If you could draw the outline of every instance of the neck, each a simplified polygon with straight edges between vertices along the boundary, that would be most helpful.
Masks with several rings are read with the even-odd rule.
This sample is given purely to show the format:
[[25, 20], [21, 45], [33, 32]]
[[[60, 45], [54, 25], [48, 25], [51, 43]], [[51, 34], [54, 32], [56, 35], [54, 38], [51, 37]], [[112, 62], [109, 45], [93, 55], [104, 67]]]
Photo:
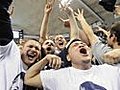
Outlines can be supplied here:
[[119, 46], [118, 43], [115, 43], [113, 46], [114, 49], [119, 49], [120, 48], [120, 44]]
[[24, 62], [22, 62], [23, 64], [23, 68], [26, 72], [28, 68], [28, 67]]
[[87, 63], [89, 64], [84, 64], [78, 65], [72, 64], [72, 68], [73, 67], [77, 69], [84, 70], [90, 69], [92, 65], [91, 63]]

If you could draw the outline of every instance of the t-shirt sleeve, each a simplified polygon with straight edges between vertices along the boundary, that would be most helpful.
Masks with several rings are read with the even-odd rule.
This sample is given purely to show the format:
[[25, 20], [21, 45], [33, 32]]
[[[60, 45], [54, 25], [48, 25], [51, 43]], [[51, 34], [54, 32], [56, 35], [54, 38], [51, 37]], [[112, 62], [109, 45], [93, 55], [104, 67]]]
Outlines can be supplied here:
[[112, 50], [113, 49], [105, 44], [103, 44], [98, 38], [98, 41], [93, 45], [92, 46], [92, 53], [95, 57], [97, 60], [99, 64], [103, 64], [104, 62], [104, 60], [102, 58], [103, 55], [107, 52]]
[[54, 70], [44, 70], [46, 71], [42, 71], [40, 72], [40, 76], [42, 83], [42, 87], [43, 85], [44, 90], [55, 90], [55, 77]]

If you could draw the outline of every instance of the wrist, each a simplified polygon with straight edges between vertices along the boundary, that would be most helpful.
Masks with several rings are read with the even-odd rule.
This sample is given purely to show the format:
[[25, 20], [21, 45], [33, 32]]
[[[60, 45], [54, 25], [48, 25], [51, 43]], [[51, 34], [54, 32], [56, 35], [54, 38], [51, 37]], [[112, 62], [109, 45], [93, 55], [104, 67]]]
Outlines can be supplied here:
[[50, 13], [46, 12], [45, 11], [44, 16], [49, 16]]
[[42, 60], [45, 65], [50, 61], [45, 57], [44, 56], [43, 60]]

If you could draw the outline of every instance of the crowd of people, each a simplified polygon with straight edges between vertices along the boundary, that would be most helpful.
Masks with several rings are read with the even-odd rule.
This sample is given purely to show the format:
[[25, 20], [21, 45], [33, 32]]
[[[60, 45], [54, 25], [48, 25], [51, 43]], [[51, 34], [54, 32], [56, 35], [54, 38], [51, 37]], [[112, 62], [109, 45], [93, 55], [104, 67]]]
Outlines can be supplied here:
[[[25, 41], [22, 45], [21, 49], [14, 41], [13, 34], [11, 24], [10, 14], [8, 11], [11, 4], [13, 0], [1, 0], [0, 3], [0, 78], [0, 89], [3, 90], [119, 90], [120, 86], [120, 21], [113, 23], [108, 31], [100, 27], [97, 28], [99, 32], [102, 32], [105, 36], [105, 38], [102, 38], [94, 32], [93, 28], [88, 24], [84, 16], [84, 10], [78, 9], [77, 13], [68, 5], [61, 5], [61, 10], [66, 13], [68, 18], [66, 20], [59, 18], [63, 23], [65, 27], [70, 29], [70, 37], [68, 43], [63, 35], [56, 35], [52, 40], [48, 34], [49, 29], [48, 24], [51, 12], [54, 6], [55, 0], [51, 0], [46, 2], [44, 9], [44, 14], [41, 26], [39, 36], [40, 34], [39, 40], [33, 38]], [[114, 6], [114, 13], [120, 16], [120, 5], [118, 4]], [[80, 29], [78, 24], [80, 24], [82, 28]], [[105, 43], [104, 44], [103, 39], [105, 39]]]

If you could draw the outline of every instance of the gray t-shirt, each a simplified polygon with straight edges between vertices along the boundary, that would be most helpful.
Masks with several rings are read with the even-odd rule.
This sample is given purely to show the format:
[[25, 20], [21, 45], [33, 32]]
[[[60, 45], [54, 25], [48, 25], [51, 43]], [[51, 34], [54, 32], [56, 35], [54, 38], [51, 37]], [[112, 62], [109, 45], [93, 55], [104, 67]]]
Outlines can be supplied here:
[[108, 45], [103, 43], [98, 39], [94, 45], [92, 45], [92, 52], [95, 57], [97, 60], [99, 64], [103, 64], [104, 63], [104, 59], [103, 61], [102, 56], [107, 52], [108, 52], [112, 50], [112, 48], [108, 46]]

